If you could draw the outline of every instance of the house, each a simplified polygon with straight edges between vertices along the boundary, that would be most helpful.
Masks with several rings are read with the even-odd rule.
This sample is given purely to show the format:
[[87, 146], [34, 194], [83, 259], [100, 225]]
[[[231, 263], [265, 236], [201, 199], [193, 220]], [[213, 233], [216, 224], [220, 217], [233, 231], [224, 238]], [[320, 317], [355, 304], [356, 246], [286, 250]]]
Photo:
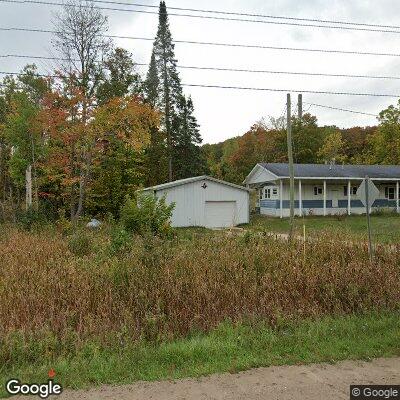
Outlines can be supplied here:
[[196, 177], [179, 180], [143, 189], [141, 193], [155, 195], [158, 199], [165, 195], [168, 204], [174, 202], [175, 204], [171, 221], [172, 226], [179, 227], [199, 226], [203, 227], [212, 228], [230, 227], [249, 222], [249, 191], [247, 188], [213, 178], [209, 176], [200, 176]]
[[[360, 214], [365, 212], [365, 207], [357, 195], [357, 189], [364, 178], [368, 176], [377, 187], [380, 193], [379, 197], [373, 204], [372, 209], [386, 207], [399, 212], [399, 194], [400, 166], [384, 165], [346, 165], [324, 164], [294, 164], [295, 186], [295, 214], [300, 215]], [[289, 216], [289, 165], [285, 163], [258, 163], [246, 178], [244, 183], [247, 187], [258, 190], [258, 199], [257, 204], [261, 214], [283, 217]]]

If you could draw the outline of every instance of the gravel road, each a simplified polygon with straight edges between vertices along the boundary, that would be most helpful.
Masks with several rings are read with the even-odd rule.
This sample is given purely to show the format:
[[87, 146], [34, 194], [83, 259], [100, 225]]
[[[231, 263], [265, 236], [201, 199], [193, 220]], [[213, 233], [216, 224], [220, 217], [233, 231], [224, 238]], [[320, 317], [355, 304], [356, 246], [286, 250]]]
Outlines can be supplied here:
[[104, 386], [86, 391], [81, 390], [75, 391], [66, 390], [62, 395], [53, 399], [84, 400], [218, 400], [327, 400], [349, 399], [349, 384], [400, 384], [400, 358], [389, 358], [387, 359], [377, 359], [370, 362], [356, 361], [348, 361], [340, 362], [334, 365], [326, 364], [314, 364], [306, 366], [284, 366], [254, 369], [236, 374], [220, 374], [197, 379], [185, 379], [177, 381], [145, 382], [140, 382], [130, 385], [116, 387], [112, 386]]

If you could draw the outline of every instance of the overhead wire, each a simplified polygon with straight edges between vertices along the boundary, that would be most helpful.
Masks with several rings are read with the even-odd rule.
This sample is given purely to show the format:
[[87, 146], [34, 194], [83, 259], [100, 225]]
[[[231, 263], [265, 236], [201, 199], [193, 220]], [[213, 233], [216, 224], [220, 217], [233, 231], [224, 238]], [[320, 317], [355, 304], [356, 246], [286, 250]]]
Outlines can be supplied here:
[[[258, 69], [238, 68], [203, 66], [197, 66], [177, 65], [177, 68], [181, 69], [202, 70], [210, 71], [233, 72], [247, 73], [287, 75], [313, 76], [336, 77], [354, 78], [371, 79], [400, 80], [400, 76], [370, 75], [359, 74], [329, 73], [315, 72], [317, 73], [309, 72], [287, 71], [265, 70]], [[0, 58], [12, 58], [37, 59], [63, 61], [79, 61], [77, 60], [70, 60], [65, 58], [48, 56], [40, 56], [20, 54], [0, 54]], [[148, 66], [148, 63], [135, 63], [136, 66]]]
[[[361, 31], [383, 33], [387, 33], [400, 34], [400, 30], [386, 29], [381, 28], [377, 29], [372, 29], [369, 27], [354, 26], [328, 25], [313, 23], [305, 24], [301, 22], [295, 22], [273, 21], [249, 19], [203, 15], [168, 13], [169, 16], [191, 18], [216, 20], [255, 23], [292, 26], [297, 27], [303, 27], [332, 29], [356, 31]], [[23, 4], [35, 4], [59, 6], [65, 7], [72, 6], [67, 3], [39, 0], [0, 0], [0, 2], [6, 3]], [[146, 14], [160, 14], [156, 11], [137, 10], [108, 7], [102, 7], [90, 5], [80, 5], [80, 7], [87, 8], [93, 8], [101, 10], [127, 12]]]
[[[179, 40], [174, 39], [173, 43], [196, 45], [216, 46], [221, 47], [242, 48], [255, 49], [274, 50], [307, 52], [331, 54], [361, 55], [370, 56], [400, 57], [400, 53], [379, 52], [365, 51], [342, 50], [338, 49], [321, 49], [276, 46], [272, 46], [255, 44], [226, 43], [222, 42], [196, 41], [190, 40]], [[38, 33], [43, 33], [56, 34], [57, 31], [47, 29], [18, 27], [0, 27], [0, 31], [14, 31]], [[103, 36], [105, 37], [115, 39], [120, 39], [144, 41], [149, 41], [154, 42], [154, 38], [141, 37], [137, 36], [115, 35], [108, 34]]]

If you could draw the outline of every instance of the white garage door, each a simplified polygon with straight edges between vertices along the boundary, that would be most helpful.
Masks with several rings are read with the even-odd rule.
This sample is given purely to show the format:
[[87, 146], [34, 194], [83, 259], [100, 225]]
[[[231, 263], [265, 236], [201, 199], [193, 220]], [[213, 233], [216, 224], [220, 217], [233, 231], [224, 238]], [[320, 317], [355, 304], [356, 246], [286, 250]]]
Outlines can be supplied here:
[[212, 228], [215, 227], [230, 227], [235, 225], [236, 201], [206, 201], [205, 206], [205, 215], [206, 227]]

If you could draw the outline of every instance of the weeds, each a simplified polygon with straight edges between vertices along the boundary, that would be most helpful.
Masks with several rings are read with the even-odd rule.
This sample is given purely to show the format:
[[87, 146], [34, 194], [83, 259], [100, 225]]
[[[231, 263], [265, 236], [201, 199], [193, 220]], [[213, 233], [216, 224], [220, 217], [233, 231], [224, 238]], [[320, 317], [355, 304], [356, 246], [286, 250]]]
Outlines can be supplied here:
[[[159, 238], [133, 236], [123, 258], [110, 256], [109, 247], [101, 242], [90, 251], [90, 241], [100, 241], [102, 233], [89, 238], [86, 233], [74, 235], [66, 242], [61, 234], [54, 232], [29, 233], [11, 228], [0, 245], [0, 335], [21, 330], [25, 333], [36, 332], [46, 329], [59, 337], [65, 337], [72, 332], [82, 339], [92, 336], [105, 337], [107, 333], [124, 329], [130, 338], [175, 338], [186, 334], [194, 329], [208, 331], [225, 320], [240, 321], [249, 317], [261, 318], [274, 326], [280, 318], [293, 319], [385, 309], [398, 309], [400, 296], [400, 270], [398, 262], [400, 247], [392, 248], [378, 247], [375, 264], [369, 263], [365, 244], [345, 244], [323, 238], [309, 243], [305, 259], [302, 244], [295, 242], [290, 248], [285, 241], [257, 235], [247, 235], [241, 238], [218, 235], [197, 236], [195, 240], [163, 240]], [[125, 234], [111, 242], [116, 246], [125, 246]], [[69, 248], [75, 255], [66, 257]]]

